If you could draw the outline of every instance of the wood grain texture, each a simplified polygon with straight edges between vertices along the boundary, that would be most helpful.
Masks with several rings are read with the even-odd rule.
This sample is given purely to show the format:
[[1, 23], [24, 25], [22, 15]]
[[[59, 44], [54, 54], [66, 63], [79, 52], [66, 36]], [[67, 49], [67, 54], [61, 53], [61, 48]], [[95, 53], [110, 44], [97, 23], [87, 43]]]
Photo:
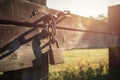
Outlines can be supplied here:
[[[0, 4], [3, 4], [1, 5], [0, 6], [0, 19], [10, 20], [22, 22], [27, 22], [37, 24], [39, 24], [41, 20], [40, 19], [47, 14], [48, 14], [48, 9], [47, 11], [46, 7], [39, 5], [36, 4], [31, 2], [19, 0], [2, 0], [4, 1], [0, 1]], [[35, 58], [35, 53], [34, 55], [32, 44], [34, 42], [30, 41], [29, 42], [21, 46], [15, 51], [7, 57], [1, 60], [0, 61], [0, 71], [8, 71], [21, 69], [26, 68], [33, 67], [33, 62], [32, 62]], [[4, 47], [4, 46], [17, 38], [28, 31], [32, 29], [33, 28], [27, 28], [19, 27], [12, 25], [2, 25], [1, 23], [0, 28], [0, 48]], [[23, 36], [24, 38], [28, 39], [32, 36], [37, 34], [40, 33], [41, 29], [37, 29], [32, 32], [33, 33], [26, 35], [28, 36]], [[33, 10], [36, 10], [37, 12], [37, 14], [36, 15], [31, 17]], [[42, 41], [41, 40], [41, 45], [45, 44]], [[37, 54], [42, 54], [41, 52]], [[39, 49], [38, 47], [37, 49]]]

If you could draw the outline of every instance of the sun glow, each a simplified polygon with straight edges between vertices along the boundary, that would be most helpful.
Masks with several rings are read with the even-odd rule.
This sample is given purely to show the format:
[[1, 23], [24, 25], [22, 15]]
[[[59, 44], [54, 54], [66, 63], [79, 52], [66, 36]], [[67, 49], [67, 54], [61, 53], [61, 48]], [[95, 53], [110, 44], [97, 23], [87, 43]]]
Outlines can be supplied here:
[[72, 0], [63, 0], [65, 1], [61, 0], [48, 0], [47, 5], [48, 7], [59, 10], [64, 11], [64, 10], [68, 10], [72, 13], [87, 17], [94, 16], [92, 17], [97, 17], [98, 15], [103, 14], [107, 16], [108, 9], [107, 11], [108, 6], [118, 4], [120, 4], [120, 0], [76, 0], [78, 1]]

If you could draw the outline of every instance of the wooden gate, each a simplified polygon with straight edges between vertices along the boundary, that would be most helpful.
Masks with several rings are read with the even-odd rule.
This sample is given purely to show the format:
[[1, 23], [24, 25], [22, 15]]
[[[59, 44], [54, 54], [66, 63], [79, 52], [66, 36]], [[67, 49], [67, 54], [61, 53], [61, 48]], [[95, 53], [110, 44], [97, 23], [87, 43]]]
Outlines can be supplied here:
[[[9, 80], [48, 80], [48, 75], [49, 71], [48, 69], [49, 65], [48, 60], [48, 52], [42, 51], [41, 46], [42, 45], [48, 42], [44, 41], [42, 37], [43, 37], [41, 30], [42, 29], [35, 28], [19, 27], [14, 25], [4, 24], [0, 24], [0, 52], [4, 52], [0, 55], [4, 55], [4, 53], [7, 53], [7, 55], [3, 56], [0, 61], [0, 71], [4, 72], [4, 78], [8, 79]], [[0, 1], [0, 20], [7, 20], [8, 24], [11, 20], [15, 25], [17, 21], [18, 22], [22, 22], [24, 24], [30, 23], [37, 24], [43, 23], [43, 20], [48, 13], [48, 11], [45, 7], [28, 1], [16, 0], [4, 0]], [[37, 41], [37, 39], [31, 36], [35, 36], [38, 35], [39, 33], [39, 41]], [[42, 4], [45, 4], [42, 0]], [[41, 1], [39, 0], [38, 0], [39, 2]], [[0, 22], [3, 23], [5, 22]], [[6, 57], [7, 56], [9, 57]]]

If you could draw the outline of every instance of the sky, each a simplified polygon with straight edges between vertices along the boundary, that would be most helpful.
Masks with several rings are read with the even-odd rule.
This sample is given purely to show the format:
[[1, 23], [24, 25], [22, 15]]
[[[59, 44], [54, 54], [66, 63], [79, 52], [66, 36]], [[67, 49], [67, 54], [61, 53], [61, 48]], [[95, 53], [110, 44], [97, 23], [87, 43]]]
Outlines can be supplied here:
[[47, 0], [47, 5], [50, 9], [51, 8], [62, 11], [67, 10], [69, 10], [71, 13], [86, 17], [90, 17], [91, 16], [96, 17], [101, 14], [105, 14], [103, 15], [107, 16], [108, 10], [108, 6], [111, 6], [120, 4], [120, 0]]

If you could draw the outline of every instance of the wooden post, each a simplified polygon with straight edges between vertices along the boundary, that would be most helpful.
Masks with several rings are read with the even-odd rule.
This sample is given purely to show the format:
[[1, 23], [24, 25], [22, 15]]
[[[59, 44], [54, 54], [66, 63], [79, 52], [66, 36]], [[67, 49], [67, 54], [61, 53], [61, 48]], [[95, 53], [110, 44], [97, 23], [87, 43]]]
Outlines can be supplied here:
[[120, 71], [119, 73], [120, 69], [120, 47], [111, 47], [113, 48], [109, 48], [109, 66], [110, 72], [112, 76], [116, 75], [120, 75]]
[[[113, 79], [114, 80], [120, 80], [120, 37], [118, 37], [118, 39], [116, 43], [116, 47], [113, 47], [109, 48], [109, 68], [111, 76]], [[109, 23], [112, 27], [112, 30], [115, 30], [113, 31], [120, 34], [120, 22], [119, 24], [120, 17], [119, 13], [120, 14], [119, 8], [120, 10], [120, 5], [116, 5], [118, 6], [112, 6], [108, 8], [108, 13], [109, 17], [108, 20], [109, 18]]]

